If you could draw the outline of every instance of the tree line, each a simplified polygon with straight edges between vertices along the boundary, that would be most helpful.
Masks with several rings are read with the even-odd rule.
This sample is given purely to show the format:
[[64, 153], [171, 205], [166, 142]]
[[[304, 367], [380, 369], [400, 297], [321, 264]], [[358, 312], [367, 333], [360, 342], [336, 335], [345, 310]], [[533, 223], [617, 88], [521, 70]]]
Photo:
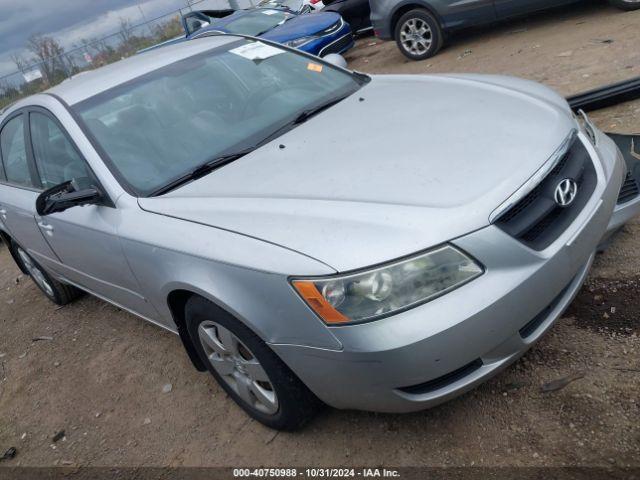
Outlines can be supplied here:
[[184, 34], [179, 15], [175, 15], [168, 19], [149, 26], [147, 24], [132, 26], [130, 20], [124, 18], [120, 19], [118, 32], [107, 37], [82, 39], [73, 45], [68, 52], [54, 37], [38, 34], [31, 35], [25, 45], [27, 55], [13, 54], [11, 58], [18, 71], [24, 78], [24, 82], [13, 82], [8, 79], [0, 80], [0, 109], [20, 98], [45, 90], [80, 72], [96, 68], [119, 60], [134, 54], [140, 50]]

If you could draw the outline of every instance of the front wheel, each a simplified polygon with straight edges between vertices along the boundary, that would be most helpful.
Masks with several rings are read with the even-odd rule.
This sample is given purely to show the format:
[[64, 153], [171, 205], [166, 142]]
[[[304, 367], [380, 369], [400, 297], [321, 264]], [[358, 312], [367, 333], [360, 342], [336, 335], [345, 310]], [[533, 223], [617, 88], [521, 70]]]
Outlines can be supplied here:
[[610, 3], [616, 7], [623, 10], [630, 11], [640, 9], [640, 0], [609, 0]]
[[395, 38], [399, 49], [406, 57], [412, 60], [422, 60], [434, 56], [441, 48], [443, 44], [443, 33], [438, 21], [432, 14], [423, 9], [414, 9], [401, 16], [395, 28]]
[[216, 305], [200, 297], [194, 296], [187, 302], [185, 310], [188, 332], [201, 358], [210, 372], [230, 397], [252, 417], [270, 428], [281, 430], [295, 430], [301, 427], [313, 417], [322, 404], [314, 395], [262, 340], [243, 324]]

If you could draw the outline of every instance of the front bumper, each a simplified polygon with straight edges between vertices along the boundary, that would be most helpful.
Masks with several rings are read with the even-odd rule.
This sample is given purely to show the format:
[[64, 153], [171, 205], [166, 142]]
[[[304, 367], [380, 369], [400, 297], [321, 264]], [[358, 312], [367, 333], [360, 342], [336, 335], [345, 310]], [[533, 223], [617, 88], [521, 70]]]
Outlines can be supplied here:
[[338, 31], [326, 36], [320, 37], [306, 44], [297, 48], [311, 54], [322, 57], [332, 53], [340, 54], [344, 53], [353, 47], [355, 43], [350, 25], [346, 22], [343, 21], [342, 27]]
[[581, 136], [596, 166], [598, 181], [593, 195], [573, 223], [548, 247], [541, 251], [532, 250], [492, 225], [452, 242], [479, 260], [486, 268], [485, 274], [459, 289], [421, 306], [388, 318], [360, 325], [330, 328], [344, 349], [338, 351], [292, 345], [271, 345], [274, 350], [318, 397], [326, 403], [337, 408], [393, 412], [415, 411], [436, 405], [467, 391], [503, 369], [525, 353], [552, 325], [576, 295], [588, 272], [597, 246], [608, 228], [626, 169], [619, 151], [604, 136], [597, 151]]
[[615, 233], [619, 229], [626, 223], [640, 213], [640, 196], [639, 196], [628, 202], [616, 205], [607, 228], [607, 234], [605, 240], [611, 234]]

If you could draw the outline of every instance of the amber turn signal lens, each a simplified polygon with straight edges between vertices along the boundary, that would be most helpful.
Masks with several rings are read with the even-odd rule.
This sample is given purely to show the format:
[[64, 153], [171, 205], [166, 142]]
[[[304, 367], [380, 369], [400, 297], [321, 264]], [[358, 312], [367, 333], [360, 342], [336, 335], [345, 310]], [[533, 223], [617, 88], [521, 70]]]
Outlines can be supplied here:
[[328, 301], [321, 294], [313, 283], [309, 281], [292, 281], [294, 287], [311, 308], [327, 323], [332, 324], [336, 324], [350, 322], [350, 320], [330, 305]]

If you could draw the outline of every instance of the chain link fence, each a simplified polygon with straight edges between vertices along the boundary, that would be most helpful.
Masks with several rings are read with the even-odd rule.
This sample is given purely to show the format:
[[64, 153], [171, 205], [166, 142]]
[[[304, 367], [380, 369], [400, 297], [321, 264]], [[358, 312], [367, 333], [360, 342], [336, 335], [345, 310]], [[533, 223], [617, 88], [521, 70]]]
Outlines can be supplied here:
[[19, 99], [45, 90], [81, 72], [97, 68], [130, 56], [142, 49], [185, 35], [180, 20], [181, 16], [189, 11], [201, 9], [246, 8], [256, 4], [258, 0], [209, 0], [191, 1], [187, 0], [185, 7], [157, 17], [149, 19], [141, 12], [145, 19], [142, 23], [131, 25], [129, 20], [121, 19], [119, 32], [90, 41], [84, 41], [61, 54], [47, 58], [43, 61], [22, 65], [14, 72], [0, 76], [0, 111]]

